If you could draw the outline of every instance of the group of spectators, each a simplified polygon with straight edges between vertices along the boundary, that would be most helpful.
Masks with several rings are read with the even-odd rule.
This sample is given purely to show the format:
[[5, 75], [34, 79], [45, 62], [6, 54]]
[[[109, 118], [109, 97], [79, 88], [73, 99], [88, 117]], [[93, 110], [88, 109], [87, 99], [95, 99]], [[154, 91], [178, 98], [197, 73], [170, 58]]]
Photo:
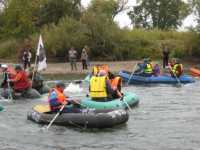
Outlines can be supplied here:
[[[78, 58], [78, 54], [77, 50], [73, 47], [71, 47], [68, 51], [68, 59], [71, 67], [71, 71], [76, 70], [77, 72], [77, 64]], [[24, 69], [26, 70], [26, 69], [31, 67], [31, 60], [32, 56], [30, 47], [26, 47], [23, 49], [22, 60]], [[82, 63], [82, 68], [83, 70], [87, 70], [88, 68], [89, 63], [88, 58], [88, 54], [89, 48], [86, 44], [82, 50], [80, 59]]]
[[[78, 71], [77, 70], [77, 66], [76, 64], [78, 57], [77, 59], [78, 54], [74, 47], [71, 47], [69, 51], [68, 52], [68, 57], [71, 67], [72, 72], [74, 70]], [[83, 50], [82, 48], [81, 57], [80, 59], [82, 63], [82, 68], [83, 70], [87, 70], [88, 68], [88, 64], [89, 66], [88, 61], [89, 63], [88, 58], [88, 53], [89, 49], [88, 46], [84, 46]]]

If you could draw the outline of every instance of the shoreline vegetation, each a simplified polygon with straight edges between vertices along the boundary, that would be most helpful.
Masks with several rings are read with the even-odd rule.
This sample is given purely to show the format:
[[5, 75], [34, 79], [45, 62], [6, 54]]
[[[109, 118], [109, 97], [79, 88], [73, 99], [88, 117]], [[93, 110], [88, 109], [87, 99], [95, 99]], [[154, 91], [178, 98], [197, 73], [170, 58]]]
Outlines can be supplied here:
[[[114, 21], [116, 16], [126, 8], [126, 0], [121, 0], [117, 1], [113, 0], [92, 0], [90, 4], [87, 8], [82, 7], [81, 0], [73, 0], [69, 1], [63, 0], [58, 1], [52, 0], [37, 1], [3, 0], [2, 7], [0, 14], [0, 59], [12, 60], [12, 63], [21, 62], [24, 50], [30, 49], [32, 56], [32, 61], [34, 61], [39, 35], [42, 35], [46, 57], [49, 62], [63, 62], [68, 61], [68, 50], [73, 46], [77, 51], [78, 55], [76, 60], [80, 60], [81, 51], [86, 44], [89, 47], [87, 52], [91, 61], [100, 61], [93, 63], [105, 63], [109, 65], [112, 71], [116, 73], [123, 69], [132, 72], [135, 62], [144, 58], [150, 58], [153, 60], [158, 60], [162, 59], [162, 55], [163, 47], [166, 46], [170, 52], [170, 58], [179, 58], [183, 60], [192, 59], [197, 59], [199, 62], [200, 52], [200, 42], [198, 26], [195, 28], [191, 28], [186, 32], [180, 32], [176, 29], [181, 25], [181, 21], [191, 13], [190, 8], [198, 9], [199, 3], [192, 4], [181, 1], [170, 0], [170, 5], [166, 5], [164, 0], [155, 1], [155, 4], [150, 3], [152, 0], [144, 0], [138, 2], [138, 6], [133, 6], [128, 14], [132, 22], [132, 28], [126, 27], [122, 28]], [[71, 72], [69, 64], [63, 63], [48, 63], [48, 67], [44, 74], [86, 74], [88, 71], [81, 71], [80, 63], [78, 72]], [[200, 11], [197, 10], [198, 19], [200, 20]], [[183, 61], [188, 65], [191, 61]]]
[[171, 1], [169, 6], [162, 0], [156, 1], [155, 4], [149, 5], [152, 0], [142, 0], [139, 7], [133, 6], [128, 14], [132, 22], [132, 28], [126, 27], [122, 28], [114, 21], [116, 16], [126, 8], [126, 0], [121, 0], [117, 1], [113, 0], [92, 0], [90, 4], [87, 8], [82, 7], [81, 0], [73, 0], [69, 1], [63, 0], [58, 1], [52, 0], [33, 1], [9, 0], [3, 0], [2, 7], [0, 14], [0, 58], [5, 59], [11, 59], [14, 61], [20, 60], [24, 50], [26, 49], [30, 49], [32, 54], [35, 54], [39, 35], [42, 35], [47, 58], [57, 61], [62, 61], [67, 60], [69, 47], [74, 47], [78, 53], [78, 58], [80, 58], [81, 51], [86, 44], [89, 48], [88, 52], [90, 60], [105, 61], [125, 61], [138, 59], [142, 59], [149, 56], [152, 59], [160, 59], [163, 45], [167, 46], [170, 52], [170, 57], [182, 58], [186, 58], [190, 57], [195, 58], [199, 58], [200, 54], [200, 49], [199, 45], [200, 41], [198, 28], [191, 28], [186, 32], [180, 32], [176, 29], [181, 25], [181, 21], [191, 13], [190, 8], [195, 5], [181, 1], [169, 0]]

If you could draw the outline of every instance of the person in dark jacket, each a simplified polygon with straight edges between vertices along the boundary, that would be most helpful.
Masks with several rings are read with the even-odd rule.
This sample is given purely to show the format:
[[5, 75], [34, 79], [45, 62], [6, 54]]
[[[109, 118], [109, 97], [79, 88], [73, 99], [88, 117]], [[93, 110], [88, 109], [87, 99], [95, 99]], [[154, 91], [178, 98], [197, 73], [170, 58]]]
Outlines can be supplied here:
[[28, 67], [32, 66], [31, 65], [31, 61], [32, 55], [29, 49], [28, 48], [24, 50], [22, 59], [23, 59], [24, 70]]
[[164, 69], [167, 65], [168, 67], [169, 55], [169, 50], [167, 46], [163, 44], [162, 48], [163, 58], [163, 67]]

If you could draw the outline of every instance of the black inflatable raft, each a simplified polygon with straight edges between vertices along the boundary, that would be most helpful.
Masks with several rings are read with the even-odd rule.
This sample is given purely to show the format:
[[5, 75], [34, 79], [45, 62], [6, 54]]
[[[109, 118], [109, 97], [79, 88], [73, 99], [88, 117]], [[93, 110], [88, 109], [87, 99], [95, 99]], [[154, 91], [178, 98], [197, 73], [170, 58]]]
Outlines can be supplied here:
[[[127, 111], [123, 109], [116, 109], [98, 110], [84, 109], [82, 113], [63, 113], [59, 116], [57, 118], [54, 122], [54, 124], [66, 126], [75, 126], [89, 128], [108, 128], [128, 122], [129, 116]], [[28, 112], [27, 119], [42, 124], [48, 124], [53, 118], [56, 114], [49, 111], [49, 106], [47, 105], [37, 105], [31, 110], [33, 111]]]
[[32, 99], [39, 98], [41, 97], [40, 93], [36, 90], [32, 88], [31, 88], [27, 90], [22, 93], [16, 93], [14, 94], [12, 89], [4, 89], [0, 88], [0, 95], [5, 98], [8, 98], [11, 93], [13, 98], [14, 99], [18, 99], [25, 98]]

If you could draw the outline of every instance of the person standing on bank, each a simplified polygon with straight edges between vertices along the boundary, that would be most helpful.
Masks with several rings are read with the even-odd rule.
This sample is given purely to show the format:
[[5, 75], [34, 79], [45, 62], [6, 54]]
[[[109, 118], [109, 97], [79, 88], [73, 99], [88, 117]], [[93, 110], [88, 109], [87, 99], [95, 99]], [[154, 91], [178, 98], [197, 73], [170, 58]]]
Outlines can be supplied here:
[[83, 71], [85, 68], [87, 71], [87, 64], [88, 56], [87, 51], [88, 47], [86, 46], [82, 49], [81, 58], [82, 63], [82, 67]]
[[32, 55], [29, 49], [25, 49], [23, 53], [23, 54], [22, 60], [23, 59], [24, 71], [28, 66], [30, 69], [31, 63], [31, 61]]
[[164, 44], [162, 46], [163, 60], [163, 67], [164, 69], [167, 65], [168, 67], [169, 55], [169, 51], [168, 47]]
[[77, 51], [73, 48], [75, 47], [71, 47], [71, 48], [68, 52], [69, 60], [71, 67], [71, 71], [73, 71], [75, 69], [77, 72], [77, 67], [76, 63], [77, 59]]

